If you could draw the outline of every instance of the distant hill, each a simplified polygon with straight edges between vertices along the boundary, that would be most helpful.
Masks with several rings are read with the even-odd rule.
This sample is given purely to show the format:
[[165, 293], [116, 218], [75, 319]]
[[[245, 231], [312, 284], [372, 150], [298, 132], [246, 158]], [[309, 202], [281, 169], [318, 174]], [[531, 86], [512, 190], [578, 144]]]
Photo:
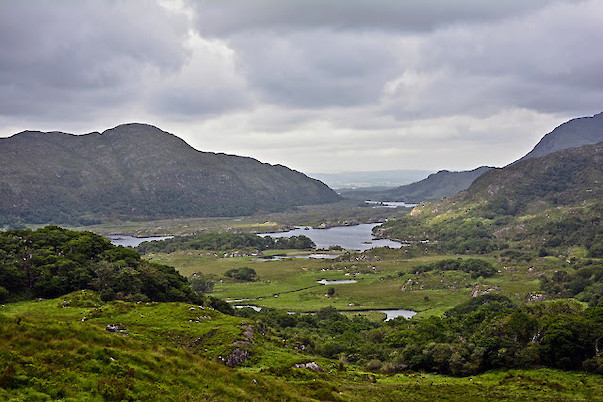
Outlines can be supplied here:
[[457, 252], [487, 252], [500, 247], [505, 241], [517, 242], [518, 246], [533, 250], [543, 247], [561, 247], [580, 246], [586, 248], [594, 258], [603, 256], [603, 235], [601, 220], [603, 209], [603, 143], [562, 150], [539, 158], [530, 158], [499, 169], [492, 169], [482, 175], [466, 190], [438, 202], [422, 203], [407, 216], [389, 221], [379, 230], [386, 236], [411, 241], [426, 240], [438, 242], [439, 247]]
[[247, 215], [260, 211], [279, 211], [297, 205], [328, 203], [337, 201], [341, 198], [323, 183], [281, 165], [265, 164], [251, 158], [197, 151], [181, 139], [156, 127], [143, 124], [124, 124], [100, 133], [75, 135], [58, 132], [41, 132], [27, 131], [0, 140], [0, 225], [17, 222], [38, 223], [68, 223], [85, 224], [108, 218], [136, 220], [184, 217]]
[[[425, 179], [418, 182], [402, 186], [386, 191], [351, 191], [342, 193], [343, 196], [354, 199], [367, 198], [384, 201], [403, 201], [413, 203], [424, 201], [438, 200], [444, 197], [452, 195], [469, 187], [473, 181], [492, 168], [481, 167], [470, 171], [452, 172], [444, 170], [431, 175]], [[560, 150], [598, 143], [603, 141], [603, 112], [591, 117], [576, 118], [562, 124], [544, 136], [534, 149], [519, 160], [523, 160], [535, 157], [541, 157]]]
[[569, 148], [598, 143], [603, 141], [603, 112], [591, 117], [584, 117], [573, 119], [558, 126], [551, 132], [545, 135], [533, 149], [533, 150], [520, 159], [521, 160], [537, 157], [544, 156], [557, 151]]
[[454, 172], [443, 170], [430, 175], [426, 178], [418, 182], [398, 187], [384, 192], [382, 196], [391, 201], [403, 201], [411, 203], [416, 203], [429, 200], [437, 200], [456, 193], [469, 187], [475, 179], [492, 168], [487, 166], [483, 166], [470, 171], [464, 171]]
[[323, 182], [333, 189], [362, 189], [382, 187], [383, 188], [390, 188], [415, 182], [426, 177], [433, 172], [424, 170], [388, 170], [384, 171], [354, 171], [335, 173], [309, 173], [308, 175]]

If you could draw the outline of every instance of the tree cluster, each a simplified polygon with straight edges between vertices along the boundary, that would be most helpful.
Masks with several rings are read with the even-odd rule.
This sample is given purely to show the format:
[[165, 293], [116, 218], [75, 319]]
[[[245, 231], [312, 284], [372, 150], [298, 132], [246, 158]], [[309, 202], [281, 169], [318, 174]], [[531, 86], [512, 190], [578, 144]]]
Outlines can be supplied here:
[[161, 252], [170, 253], [179, 250], [200, 250], [223, 251], [247, 249], [257, 250], [280, 249], [310, 249], [316, 247], [313, 241], [306, 236], [296, 236], [276, 238], [251, 234], [217, 233], [210, 233], [187, 236], [181, 236], [159, 241], [143, 242], [136, 249], [141, 253]]
[[121, 299], [129, 300], [174, 301], [198, 301], [199, 297], [191, 289], [186, 278], [182, 277], [174, 268], [142, 260], [136, 251], [119, 246], [114, 246], [105, 238], [90, 232], [77, 232], [54, 226], [48, 226], [35, 231], [27, 230], [13, 230], [0, 233], [0, 297], [9, 300], [25, 299], [34, 297], [53, 298], [78, 290], [91, 289], [99, 292], [103, 300]]
[[550, 274], [545, 275], [540, 278], [542, 288], [548, 296], [557, 297], [573, 297], [592, 306], [603, 305], [603, 263], [596, 260], [585, 260], [571, 264], [570, 270], [560, 270]]
[[234, 268], [226, 271], [224, 275], [233, 279], [242, 281], [251, 282], [257, 279], [257, 274], [255, 270], [251, 268], [247, 267], [243, 267], [239, 268]]
[[254, 317], [259, 324], [271, 329], [279, 339], [284, 339], [289, 347], [330, 358], [337, 358], [341, 361], [364, 365], [367, 369], [387, 373], [410, 371], [424, 371], [455, 375], [471, 375], [498, 368], [531, 368], [544, 366], [568, 370], [584, 370], [603, 373], [603, 357], [599, 353], [603, 322], [603, 307], [584, 308], [574, 301], [566, 300], [517, 306], [504, 296], [488, 294], [474, 298], [450, 311], [443, 317], [432, 317], [420, 320], [408, 320], [401, 318], [378, 324], [360, 316], [349, 318], [332, 308], [323, 309], [314, 315], [304, 314], [291, 315], [276, 311], [241, 309], [237, 314]]
[[459, 270], [470, 274], [472, 278], [484, 277], [490, 277], [494, 275], [498, 272], [492, 264], [484, 260], [472, 258], [463, 260], [464, 259], [446, 259], [431, 263], [418, 265], [414, 269], [417, 274], [420, 273], [432, 271], [446, 271]]

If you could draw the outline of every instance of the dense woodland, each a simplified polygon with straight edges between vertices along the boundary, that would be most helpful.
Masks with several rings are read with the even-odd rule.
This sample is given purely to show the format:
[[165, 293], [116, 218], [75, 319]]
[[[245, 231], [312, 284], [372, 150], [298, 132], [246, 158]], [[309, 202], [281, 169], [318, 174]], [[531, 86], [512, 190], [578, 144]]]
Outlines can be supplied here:
[[358, 316], [349, 318], [332, 308], [326, 308], [313, 315], [289, 315], [284, 312], [246, 309], [236, 313], [252, 318], [273, 331], [274, 336], [285, 339], [288, 347], [363, 366], [376, 372], [391, 373], [409, 371], [425, 371], [461, 376], [475, 374], [498, 368], [526, 368], [543, 366], [568, 370], [585, 370], [603, 374], [603, 358], [599, 354], [603, 330], [603, 307], [591, 307], [585, 310], [576, 302], [569, 300], [518, 306], [503, 295], [487, 294], [472, 299], [446, 312], [445, 317], [433, 317], [421, 320], [407, 320], [401, 317], [381, 324]]
[[199, 296], [190, 289], [187, 279], [180, 275], [174, 268], [142, 260], [136, 251], [127, 248], [114, 246], [105, 238], [90, 232], [79, 232], [68, 230], [55, 226], [49, 226], [36, 230], [13, 230], [0, 233], [0, 297], [4, 300], [26, 299], [35, 297], [54, 298], [76, 290], [91, 289], [99, 292], [103, 300], [120, 299], [124, 300], [161, 301], [199, 301]]

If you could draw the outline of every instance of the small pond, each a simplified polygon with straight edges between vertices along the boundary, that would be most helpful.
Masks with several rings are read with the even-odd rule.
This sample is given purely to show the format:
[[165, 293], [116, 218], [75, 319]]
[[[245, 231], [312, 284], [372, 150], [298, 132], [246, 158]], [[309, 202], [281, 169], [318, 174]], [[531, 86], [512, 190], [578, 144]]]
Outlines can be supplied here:
[[113, 245], [119, 246], [130, 247], [137, 247], [141, 243], [145, 241], [156, 241], [168, 239], [174, 236], [166, 236], [144, 237], [137, 237], [122, 235], [114, 234], [116, 235], [111, 235], [107, 236], [107, 237]]
[[331, 285], [348, 284], [357, 283], [357, 280], [329, 280], [323, 279], [316, 282], [322, 284], [327, 285]]

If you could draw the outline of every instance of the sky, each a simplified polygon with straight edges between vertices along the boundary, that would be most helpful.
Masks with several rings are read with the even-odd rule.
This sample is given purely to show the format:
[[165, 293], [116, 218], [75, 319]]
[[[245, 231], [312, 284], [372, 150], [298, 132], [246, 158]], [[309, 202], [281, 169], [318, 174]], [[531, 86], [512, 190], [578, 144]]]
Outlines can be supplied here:
[[503, 166], [526, 154], [544, 135], [566, 120], [603, 112], [603, 1], [501, 0], [155, 0], [61, 0], [1, 0], [0, 5], [0, 137], [7, 137], [24, 130], [57, 131], [82, 134], [133, 122], [149, 123], [180, 137], [198, 150], [250, 156], [263, 162], [285, 165], [306, 173], [324, 173], [404, 169], [463, 170], [485, 165]]

